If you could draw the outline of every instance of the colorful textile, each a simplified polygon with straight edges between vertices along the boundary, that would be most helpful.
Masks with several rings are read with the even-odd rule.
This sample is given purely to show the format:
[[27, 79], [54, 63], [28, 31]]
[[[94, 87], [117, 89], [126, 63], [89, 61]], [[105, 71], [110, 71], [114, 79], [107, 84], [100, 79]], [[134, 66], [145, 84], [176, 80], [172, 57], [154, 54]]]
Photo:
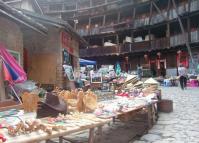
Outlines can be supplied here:
[[7, 82], [8, 80], [10, 84], [19, 83], [23, 82], [27, 80], [27, 77], [25, 72], [22, 67], [18, 64], [14, 57], [10, 54], [2, 44], [0, 44], [0, 55], [3, 60], [3, 65], [4, 77]]

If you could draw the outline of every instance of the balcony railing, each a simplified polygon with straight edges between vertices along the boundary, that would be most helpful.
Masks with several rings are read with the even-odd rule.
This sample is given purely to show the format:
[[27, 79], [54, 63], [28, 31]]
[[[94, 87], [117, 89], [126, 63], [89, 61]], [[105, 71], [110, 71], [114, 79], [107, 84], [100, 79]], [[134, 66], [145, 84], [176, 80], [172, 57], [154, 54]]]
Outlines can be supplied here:
[[164, 49], [168, 48], [169, 44], [168, 38], [159, 38], [161, 39], [152, 40], [151, 43], [151, 49], [153, 50], [157, 50]]
[[197, 0], [192, 0], [190, 7], [190, 11], [197, 11], [199, 8], [199, 1]]
[[131, 44], [133, 43], [124, 43], [126, 44], [122, 44], [120, 47], [120, 52], [119, 50], [120, 54], [130, 53], [133, 45]]
[[199, 29], [195, 29], [197, 30], [191, 31], [190, 36], [191, 34], [191, 41], [192, 43], [199, 42]]
[[[184, 45], [186, 40], [185, 39], [182, 33], [177, 35], [172, 36], [169, 38], [161, 38], [149, 41], [136, 42], [132, 43], [127, 43], [116, 46], [108, 47], [101, 47], [84, 49], [80, 49], [80, 56], [83, 57], [89, 57], [111, 55], [116, 55], [128, 53], [144, 52], [148, 51], [157, 50], [162, 50], [168, 48], [169, 46], [172, 47], [183, 45]], [[199, 42], [199, 29], [196, 30], [191, 32], [191, 41], [192, 43], [197, 42]], [[186, 33], [186, 38], [188, 38], [188, 33]]]
[[150, 50], [150, 41], [142, 41], [144, 42], [139, 42], [133, 43], [132, 53], [133, 52], [142, 52]]
[[[78, 12], [84, 10], [88, 10], [99, 7], [99, 8], [103, 6], [107, 6], [107, 8], [114, 7], [112, 8], [117, 9], [119, 7], [126, 6], [134, 4], [134, 1], [130, 0], [124, 0], [127, 2], [125, 2], [122, 0], [92, 0], [90, 4], [90, 1], [80, 2], [77, 1], [77, 3], [76, 2], [72, 2], [68, 4], [67, 3], [63, 1], [59, 2], [52, 2], [54, 1], [48, 2], [50, 1], [44, 2], [40, 2], [40, 4], [42, 8], [44, 7], [45, 13], [62, 12]], [[148, 2], [150, 0], [138, 0], [137, 3], [137, 4], [140, 3]], [[73, 7], [73, 9], [69, 8], [72, 7]], [[52, 6], [55, 5], [56, 3], [56, 6]], [[116, 8], [115, 6], [116, 4]], [[77, 8], [76, 6], [77, 5]]]
[[[118, 30], [117, 26], [113, 26], [116, 25], [120, 24], [118, 23], [116, 23], [116, 24], [108, 26], [103, 26], [99, 27], [99, 30], [94, 28], [94, 29], [89, 30], [92, 31], [87, 34], [90, 35], [104, 33], [112, 31], [114, 31]], [[133, 28], [136, 28], [145, 26], [149, 25], [149, 15], [145, 14], [147, 15], [142, 15], [141, 18], [138, 18], [134, 20], [130, 20], [130, 23], [135, 23], [131, 26], [135, 25], [134, 26]], [[156, 24], [164, 21], [167, 16], [167, 11], [165, 10], [164, 9], [162, 14], [160, 14], [158, 13], [153, 15], [151, 18], [151, 22], [150, 25]], [[181, 3], [178, 7], [178, 11], [180, 15], [185, 15], [183, 14], [188, 13], [188, 3]], [[190, 11], [192, 12], [198, 10], [199, 10], [199, 1], [197, 0], [193, 0], [192, 2], [191, 0]], [[175, 9], [171, 9], [169, 12], [169, 20], [171, 20], [177, 18], [177, 14]], [[82, 35], [87, 35], [86, 33]], [[129, 23], [129, 20], [128, 22], [125, 23]], [[162, 15], [163, 13], [164, 17]]]
[[185, 43], [185, 42], [188, 38], [188, 33], [185, 33], [185, 38], [183, 34], [181, 34], [175, 35], [170, 37], [170, 46], [173, 47], [180, 45], [186, 44]]
[[84, 49], [80, 49], [80, 56], [83, 57], [89, 57], [100, 56], [117, 55], [119, 52], [119, 47], [117, 46], [112, 46], [110, 47], [100, 47], [92, 48]]

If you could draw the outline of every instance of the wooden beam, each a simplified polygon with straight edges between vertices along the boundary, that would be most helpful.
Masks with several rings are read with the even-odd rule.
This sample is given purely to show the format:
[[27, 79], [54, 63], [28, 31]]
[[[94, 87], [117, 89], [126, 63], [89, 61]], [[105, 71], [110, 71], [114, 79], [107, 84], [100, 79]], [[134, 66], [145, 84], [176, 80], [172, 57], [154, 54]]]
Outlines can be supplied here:
[[171, 4], [171, 0], [168, 0], [167, 13], [167, 21], [169, 21], [169, 17]]
[[190, 26], [191, 28], [190, 23], [190, 17], [188, 17], [187, 20], [187, 25], [188, 37], [188, 41], [190, 44], [191, 40], [191, 31]]
[[151, 0], [150, 5], [150, 11], [149, 22], [149, 26], [151, 23], [152, 16], [153, 8], [153, 2]]
[[182, 34], [183, 34], [186, 46], [190, 57], [191, 58], [192, 66], [195, 67], [194, 64], [195, 66], [195, 62], [194, 62], [192, 53], [189, 41], [188, 40], [186, 37], [184, 28], [180, 17], [179, 14], [178, 10], [176, 6], [175, 0], [172, 0], [173, 5], [175, 10], [177, 14], [177, 18], [179, 22]]
[[47, 34], [33, 26], [22, 20], [12, 15], [1, 9], [0, 8], [0, 13], [1, 13], [6, 16], [7, 16], [12, 19], [19, 22], [20, 23], [26, 26], [35, 31], [36, 31], [41, 34], [47, 36], [45, 35]]
[[163, 14], [159, 8], [153, 0], [152, 1], [152, 3], [160, 15], [161, 15], [166, 21], [167, 19]]
[[35, 0], [35, 2], [39, 9], [42, 15], [44, 14], [42, 9], [39, 4], [37, 0]]

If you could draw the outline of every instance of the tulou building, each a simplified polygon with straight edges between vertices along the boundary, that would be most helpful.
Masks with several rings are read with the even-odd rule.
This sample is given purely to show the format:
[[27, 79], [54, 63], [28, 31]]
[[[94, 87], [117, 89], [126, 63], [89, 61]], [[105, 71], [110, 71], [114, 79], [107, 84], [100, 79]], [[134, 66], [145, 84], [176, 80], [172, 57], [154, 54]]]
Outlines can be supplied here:
[[197, 20], [199, 16], [199, 0], [156, 0], [152, 1], [148, 0], [72, 0], [74, 1], [66, 0], [61, 0], [57, 1], [51, 0], [37, 0], [44, 14], [61, 18], [68, 21], [84, 39], [88, 42], [89, 46], [82, 46], [80, 50], [80, 56], [84, 58], [97, 60], [98, 65], [109, 64], [115, 64], [116, 60], [120, 62], [124, 71], [134, 71], [139, 63], [145, 70], [146, 75], [151, 68], [156, 71], [157, 76], [161, 74], [159, 71], [161, 66], [165, 66], [167, 75], [176, 75], [177, 71], [177, 67], [179, 63], [183, 63], [185, 66], [190, 67], [192, 59], [196, 65], [198, 62], [198, 45], [199, 37], [198, 24]]

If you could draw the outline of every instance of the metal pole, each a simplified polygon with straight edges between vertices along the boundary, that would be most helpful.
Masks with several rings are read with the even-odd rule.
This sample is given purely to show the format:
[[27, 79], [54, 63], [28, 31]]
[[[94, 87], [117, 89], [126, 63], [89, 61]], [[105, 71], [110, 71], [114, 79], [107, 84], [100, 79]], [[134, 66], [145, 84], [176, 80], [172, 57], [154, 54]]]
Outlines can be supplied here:
[[15, 90], [11, 84], [10, 87], [14, 93], [17, 99], [19, 100], [20, 104], [22, 104], [22, 102], [20, 98], [17, 94]]

